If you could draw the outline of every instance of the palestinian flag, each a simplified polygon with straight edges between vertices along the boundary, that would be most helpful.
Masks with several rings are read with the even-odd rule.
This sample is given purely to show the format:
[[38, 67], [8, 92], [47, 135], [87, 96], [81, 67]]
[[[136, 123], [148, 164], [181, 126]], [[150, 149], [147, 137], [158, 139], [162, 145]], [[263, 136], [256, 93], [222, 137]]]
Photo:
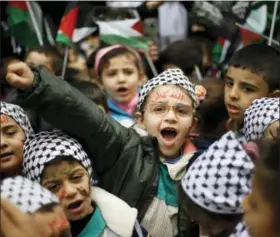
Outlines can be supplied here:
[[[37, 2], [32, 1], [28, 2], [24, 1], [9, 1], [8, 6], [8, 22], [9, 32], [10, 36], [14, 37], [14, 38], [18, 44], [24, 47], [29, 48], [41, 45], [43, 44], [43, 15], [40, 7]], [[31, 11], [33, 19], [36, 23], [37, 29], [37, 33], [36, 35], [35, 27], [32, 21], [30, 13]]]
[[104, 21], [98, 21], [96, 22], [99, 27], [99, 29], [100, 39], [104, 42], [108, 44], [119, 44], [139, 49], [148, 49], [148, 45], [147, 42], [148, 40], [144, 35], [143, 27], [142, 22], [140, 19], [126, 19], [126, 20]]
[[264, 39], [263, 38], [261, 35], [251, 31], [245, 28], [241, 27], [240, 26], [241, 42], [243, 47], [244, 47], [251, 44], [259, 42]]
[[95, 23], [94, 18], [94, 10], [87, 5], [79, 4], [79, 15], [77, 21], [72, 39], [73, 42], [75, 43], [79, 42], [84, 39], [93, 34], [99, 33], [98, 32], [98, 25]]
[[73, 34], [76, 24], [78, 16], [78, 6], [77, 2], [70, 2], [67, 7], [64, 15], [61, 21], [57, 35], [56, 39], [56, 43], [57, 42], [64, 44], [68, 46], [71, 46], [72, 42], [72, 38]]
[[219, 37], [216, 43], [213, 47], [212, 50], [212, 54], [214, 63], [217, 64], [221, 63], [225, 58], [227, 53], [228, 48], [230, 47], [230, 41], [222, 37]]

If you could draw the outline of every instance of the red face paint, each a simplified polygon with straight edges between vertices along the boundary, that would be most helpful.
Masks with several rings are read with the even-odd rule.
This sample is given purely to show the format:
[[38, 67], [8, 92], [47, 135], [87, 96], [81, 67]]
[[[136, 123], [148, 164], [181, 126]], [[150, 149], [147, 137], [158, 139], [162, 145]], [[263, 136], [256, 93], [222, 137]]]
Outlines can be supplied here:
[[4, 124], [8, 122], [8, 119], [6, 115], [1, 114], [1, 124]]
[[65, 196], [65, 190], [63, 189], [59, 191], [58, 196], [59, 200], [61, 201]]
[[66, 218], [62, 216], [60, 219], [59, 228], [60, 230], [66, 228], [64, 227], [68, 226], [68, 224], [69, 224], [67, 219]]
[[55, 230], [55, 227], [57, 223], [57, 220], [53, 220], [47, 224], [49, 225], [49, 226], [52, 232], [56, 231]]
[[[60, 232], [60, 231], [65, 229], [69, 224], [68, 220], [64, 217], [66, 216], [62, 216], [49, 222], [48, 225], [51, 230], [52, 233], [55, 233], [55, 231]], [[40, 236], [43, 237], [44, 237], [44, 235]]]
[[166, 91], [162, 93], [156, 92], [156, 95], [153, 101], [154, 102], [156, 102], [160, 100], [160, 99], [171, 98], [181, 100], [183, 100], [184, 96], [184, 94], [182, 93], [175, 93], [170, 91]]

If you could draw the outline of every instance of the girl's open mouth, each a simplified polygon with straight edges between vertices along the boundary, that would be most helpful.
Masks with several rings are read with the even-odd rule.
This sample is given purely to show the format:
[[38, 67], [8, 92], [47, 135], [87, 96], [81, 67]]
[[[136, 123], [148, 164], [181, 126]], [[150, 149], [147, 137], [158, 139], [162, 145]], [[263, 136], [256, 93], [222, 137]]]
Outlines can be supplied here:
[[164, 140], [164, 141], [168, 142], [172, 142], [176, 137], [177, 136], [177, 132], [176, 129], [172, 128], [166, 128], [162, 129], [160, 133], [161, 133], [161, 135]]
[[127, 93], [128, 91], [128, 89], [124, 87], [121, 87], [117, 89], [117, 92], [120, 93]]

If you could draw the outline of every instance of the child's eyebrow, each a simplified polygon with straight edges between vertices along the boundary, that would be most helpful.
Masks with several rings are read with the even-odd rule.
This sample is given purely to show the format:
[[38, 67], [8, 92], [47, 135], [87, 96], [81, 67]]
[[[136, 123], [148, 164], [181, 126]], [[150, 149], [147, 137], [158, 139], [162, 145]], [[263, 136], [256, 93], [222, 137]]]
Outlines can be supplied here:
[[242, 81], [241, 84], [245, 85], [243, 86], [248, 86], [254, 88], [256, 88], [257, 90], [258, 86], [254, 84], [249, 83], [251, 82], [246, 82]]
[[233, 78], [227, 75], [223, 78], [225, 79], [234, 80]]
[[7, 124], [1, 124], [1, 130], [6, 131], [13, 128], [17, 128], [17, 126], [15, 125], [9, 124], [5, 125]]

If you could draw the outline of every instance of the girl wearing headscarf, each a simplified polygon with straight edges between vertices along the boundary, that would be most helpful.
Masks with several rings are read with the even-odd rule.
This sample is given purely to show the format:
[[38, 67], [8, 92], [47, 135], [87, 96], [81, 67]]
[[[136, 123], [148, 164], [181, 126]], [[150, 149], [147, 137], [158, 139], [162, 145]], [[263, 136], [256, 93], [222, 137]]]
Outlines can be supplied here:
[[1, 178], [8, 177], [16, 175], [21, 174], [22, 168], [22, 161], [23, 149], [25, 140], [34, 134], [33, 130], [31, 126], [28, 118], [22, 108], [16, 105], [8, 103], [1, 101], [1, 138], [0, 161], [0, 168]]
[[[70, 237], [70, 226], [57, 197], [48, 190], [44, 188], [39, 184], [21, 176], [14, 176], [16, 177], [7, 178], [3, 180], [0, 186], [1, 188], [1, 202], [4, 206], [1, 205], [1, 234], [6, 237], [11, 236], [10, 233], [15, 231], [15, 228], [20, 228], [20, 225], [23, 220], [18, 223], [15, 223], [14, 230], [7, 229], [7, 225], [12, 217], [13, 215], [15, 221], [17, 216], [21, 216], [32, 221], [32, 229], [28, 231], [29, 237], [38, 236], [38, 232], [41, 232], [39, 236], [50, 237]], [[3, 202], [3, 200], [8, 201], [10, 203]], [[26, 233], [21, 233], [22, 237]], [[11, 213], [11, 216], [6, 216]], [[23, 215], [28, 213], [28, 216]]]
[[60, 200], [68, 219], [71, 223], [71, 228], [72, 236], [86, 237], [109, 236], [115, 237], [120, 236], [124, 237], [137, 236], [148, 236], [140, 226], [137, 221], [137, 210], [133, 208], [117, 197], [98, 187], [90, 185], [93, 183], [91, 162], [81, 145], [74, 139], [64, 133], [57, 131], [52, 132], [43, 132], [36, 134], [33, 138], [26, 141], [24, 152], [23, 170], [25, 175], [32, 180], [36, 181], [56, 195]]

